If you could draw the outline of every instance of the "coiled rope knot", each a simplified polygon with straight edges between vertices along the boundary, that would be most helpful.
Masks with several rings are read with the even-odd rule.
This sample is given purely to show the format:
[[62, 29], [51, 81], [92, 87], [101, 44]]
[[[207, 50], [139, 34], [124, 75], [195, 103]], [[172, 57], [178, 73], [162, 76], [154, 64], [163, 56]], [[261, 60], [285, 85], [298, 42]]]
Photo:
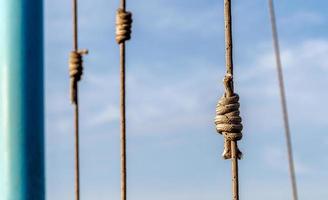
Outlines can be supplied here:
[[[226, 159], [232, 159], [231, 150], [231, 141], [237, 141], [242, 139], [242, 131], [243, 127], [241, 123], [243, 119], [240, 117], [240, 113], [239, 109], [240, 107], [239, 100], [239, 96], [233, 92], [232, 77], [230, 74], [227, 74], [224, 79], [225, 93], [223, 97], [219, 101], [216, 108], [216, 115], [215, 120], [216, 128], [217, 132], [224, 136], [224, 148], [223, 157]], [[237, 150], [237, 157], [240, 159], [242, 156], [242, 154], [238, 148]]]
[[133, 22], [132, 17], [132, 13], [124, 10], [122, 9], [118, 9], [116, 17], [116, 40], [118, 44], [120, 44], [130, 39], [131, 38], [131, 34], [132, 22]]
[[83, 73], [83, 55], [88, 54], [88, 50], [81, 50], [79, 51], [73, 51], [70, 53], [69, 60], [69, 73], [71, 81], [71, 99], [72, 103], [77, 103], [77, 82], [80, 81]]

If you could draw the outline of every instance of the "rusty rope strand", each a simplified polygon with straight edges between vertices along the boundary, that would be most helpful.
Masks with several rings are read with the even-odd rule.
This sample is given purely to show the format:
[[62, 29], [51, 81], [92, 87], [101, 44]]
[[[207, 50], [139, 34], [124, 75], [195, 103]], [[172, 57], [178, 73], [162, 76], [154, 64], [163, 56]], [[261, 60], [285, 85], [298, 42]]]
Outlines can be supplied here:
[[294, 163], [292, 147], [291, 136], [289, 124], [287, 105], [285, 92], [283, 74], [280, 53], [278, 34], [277, 30], [275, 13], [274, 8], [273, 0], [269, 0], [269, 6], [271, 22], [272, 30], [273, 41], [275, 53], [277, 68], [279, 84], [281, 100], [283, 115], [283, 117], [285, 132], [287, 148], [288, 159], [289, 165], [289, 169], [291, 181], [293, 197], [294, 200], [298, 200], [297, 184], [296, 179]]
[[120, 49], [120, 106], [121, 124], [120, 122], [121, 130], [121, 200], [127, 200], [127, 173], [126, 139], [126, 77], [125, 73], [126, 65], [126, 47], [125, 42], [131, 38], [132, 14], [131, 12], [126, 11], [126, 0], [121, 0], [120, 7], [117, 12], [116, 21], [116, 40], [119, 45]]

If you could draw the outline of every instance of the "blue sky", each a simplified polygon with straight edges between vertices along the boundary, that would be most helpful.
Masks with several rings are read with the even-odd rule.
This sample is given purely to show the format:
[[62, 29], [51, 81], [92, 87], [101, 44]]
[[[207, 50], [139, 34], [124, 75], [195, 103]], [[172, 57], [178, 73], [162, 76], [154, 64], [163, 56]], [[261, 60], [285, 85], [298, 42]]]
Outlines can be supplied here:
[[[224, 61], [223, 0], [155, 0], [128, 1], [128, 9], [134, 12], [133, 38], [128, 43], [127, 77], [128, 157], [128, 199], [133, 200], [222, 200], [230, 198], [230, 162], [221, 159], [223, 138], [217, 135], [213, 124], [216, 102], [223, 92], [222, 80], [225, 70]], [[240, 163], [241, 195], [242, 199], [263, 200], [290, 200], [291, 196], [285, 142], [269, 20], [267, 0], [233, 1], [234, 34], [235, 86], [241, 97], [241, 112], [244, 122], [244, 139], [239, 143], [245, 157]], [[328, 158], [325, 154], [328, 144], [328, 121], [326, 115], [328, 107], [324, 102], [327, 98], [328, 70], [327, 1], [290, 0], [276, 2], [276, 8], [292, 134], [300, 199], [328, 199], [326, 187], [328, 183]], [[86, 1], [80, 0], [80, 47], [89, 49], [90, 53], [85, 59], [85, 72], [80, 87], [81, 125], [81, 195], [84, 200], [119, 199], [120, 182], [119, 141], [119, 72], [118, 47], [115, 41], [115, 13], [119, 2], [100, 0]], [[69, 103], [68, 54], [72, 47], [71, 8], [70, 1], [59, 0], [53, 1], [48, 0], [45, 4], [46, 85], [47, 147], [47, 196], [49, 200], [72, 200], [74, 191], [73, 110]]]

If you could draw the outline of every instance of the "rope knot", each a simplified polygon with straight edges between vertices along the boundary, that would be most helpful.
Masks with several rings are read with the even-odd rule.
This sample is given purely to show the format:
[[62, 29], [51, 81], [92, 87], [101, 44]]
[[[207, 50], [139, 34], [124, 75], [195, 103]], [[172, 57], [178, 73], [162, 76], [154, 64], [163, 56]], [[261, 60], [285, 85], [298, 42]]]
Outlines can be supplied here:
[[[239, 109], [240, 107], [238, 94], [233, 93], [233, 87], [232, 83], [233, 79], [231, 75], [227, 74], [224, 79], [225, 93], [223, 97], [219, 101], [216, 108], [216, 115], [215, 120], [216, 128], [217, 132], [224, 136], [224, 148], [223, 157], [226, 159], [231, 159], [232, 155], [231, 154], [231, 141], [237, 141], [242, 139], [242, 131], [243, 127], [241, 123], [243, 119], [240, 117], [240, 113]], [[237, 156], [240, 160], [242, 154], [238, 148], [237, 152]]]
[[122, 9], [118, 9], [116, 17], [116, 40], [118, 44], [120, 44], [130, 39], [131, 38], [131, 34], [132, 22], [133, 22], [132, 17], [132, 13], [124, 10]]
[[81, 50], [79, 51], [73, 51], [70, 53], [69, 60], [69, 73], [71, 81], [71, 99], [72, 103], [77, 103], [77, 82], [80, 81], [83, 73], [83, 55], [88, 54], [88, 50]]

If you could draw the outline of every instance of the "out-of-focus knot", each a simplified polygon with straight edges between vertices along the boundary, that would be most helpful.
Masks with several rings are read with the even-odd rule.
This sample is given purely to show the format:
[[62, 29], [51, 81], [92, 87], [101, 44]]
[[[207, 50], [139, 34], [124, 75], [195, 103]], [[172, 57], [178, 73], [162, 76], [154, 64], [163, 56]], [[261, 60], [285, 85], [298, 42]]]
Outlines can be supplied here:
[[118, 9], [116, 17], [116, 40], [118, 44], [120, 44], [130, 39], [131, 38], [131, 34], [132, 22], [133, 22], [132, 17], [132, 13], [124, 10], [122, 9]]
[[76, 103], [77, 103], [77, 84], [79, 80], [80, 82], [83, 72], [83, 55], [88, 54], [88, 50], [82, 50], [78, 51], [73, 51], [70, 53], [69, 60], [69, 72], [71, 83], [71, 88], [70, 86], [71, 94], [71, 100], [73, 104]]
[[[224, 148], [223, 157], [226, 159], [231, 159], [232, 155], [231, 154], [231, 141], [237, 141], [242, 139], [242, 131], [243, 127], [241, 123], [242, 121], [239, 110], [240, 106], [239, 101], [239, 96], [233, 92], [232, 85], [232, 76], [229, 74], [224, 77], [225, 94], [219, 101], [216, 108], [216, 115], [215, 120], [216, 128], [217, 132], [224, 136]], [[242, 154], [238, 148], [237, 151], [237, 156], [240, 160]]]

